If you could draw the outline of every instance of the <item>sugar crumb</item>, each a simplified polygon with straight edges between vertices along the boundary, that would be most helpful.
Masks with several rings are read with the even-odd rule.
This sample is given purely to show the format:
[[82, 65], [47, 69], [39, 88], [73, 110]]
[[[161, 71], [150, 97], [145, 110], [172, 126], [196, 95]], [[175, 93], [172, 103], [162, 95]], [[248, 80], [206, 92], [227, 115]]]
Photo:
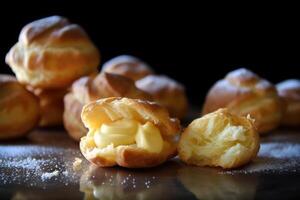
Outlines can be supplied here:
[[80, 170], [82, 166], [81, 167], [82, 161], [83, 160], [77, 157], [75, 157], [75, 161], [73, 163], [73, 170], [75, 171], [79, 171]]
[[41, 179], [44, 181], [52, 178], [53, 177], [60, 175], [59, 174], [59, 172], [60, 171], [56, 170], [52, 172], [46, 172], [42, 174]]

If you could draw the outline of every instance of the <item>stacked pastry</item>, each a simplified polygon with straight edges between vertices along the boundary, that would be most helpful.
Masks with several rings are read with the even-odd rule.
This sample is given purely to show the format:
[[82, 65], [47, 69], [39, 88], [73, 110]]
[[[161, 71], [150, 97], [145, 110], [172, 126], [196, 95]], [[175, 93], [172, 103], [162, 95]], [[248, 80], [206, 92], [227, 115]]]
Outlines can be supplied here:
[[225, 78], [217, 82], [208, 92], [203, 109], [204, 116], [195, 120], [189, 124], [182, 134], [177, 145], [178, 136], [181, 130], [180, 123], [176, 118], [184, 118], [188, 105], [184, 86], [167, 76], [155, 75], [153, 70], [144, 62], [132, 56], [119, 56], [110, 60], [103, 65], [102, 72], [97, 75], [97, 67], [100, 61], [100, 53], [81, 27], [71, 23], [65, 17], [54, 16], [35, 21], [25, 26], [20, 33], [19, 40], [11, 49], [6, 57], [6, 61], [17, 76], [0, 75], [0, 139], [8, 139], [22, 136], [38, 124], [42, 126], [60, 125], [63, 119], [65, 128], [74, 140], [80, 141], [80, 149], [82, 153], [90, 162], [102, 167], [106, 167], [118, 165], [129, 168], [154, 167], [175, 156], [178, 150], [180, 159], [188, 164], [203, 166], [221, 167], [228, 169], [242, 166], [250, 162], [257, 155], [259, 148], [259, 133], [266, 133], [277, 127], [281, 122], [286, 125], [293, 126], [299, 125], [299, 92], [300, 85], [299, 80], [288, 80], [277, 85], [277, 89], [268, 81], [246, 69], [238, 69], [227, 74]]
[[125, 76], [135, 81], [137, 87], [151, 95], [156, 102], [167, 108], [171, 116], [181, 119], [185, 117], [187, 111], [188, 105], [188, 101], [185, 93], [185, 89], [183, 85], [176, 81], [166, 76], [162, 75], [155, 75], [153, 70], [146, 63], [135, 57], [126, 55], [122, 55], [112, 59], [107, 62], [103, 65], [102, 71], [106, 72], [113, 73]]
[[32, 22], [26, 25], [22, 30], [19, 37], [19, 41], [11, 48], [6, 57], [6, 62], [11, 68], [16, 75], [17, 80], [22, 84], [26, 86], [39, 100], [41, 112], [41, 117], [39, 123], [40, 126], [50, 126], [62, 124], [63, 106], [63, 98], [72, 82], [82, 76], [96, 72], [100, 61], [100, 57], [99, 52], [86, 33], [79, 25], [70, 23], [67, 19], [59, 16], [52, 16]]

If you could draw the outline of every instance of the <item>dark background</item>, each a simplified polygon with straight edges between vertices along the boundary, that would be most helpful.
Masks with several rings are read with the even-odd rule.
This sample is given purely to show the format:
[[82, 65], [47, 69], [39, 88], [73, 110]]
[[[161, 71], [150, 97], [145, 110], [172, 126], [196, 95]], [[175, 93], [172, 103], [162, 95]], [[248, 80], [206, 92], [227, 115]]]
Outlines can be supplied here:
[[[242, 6], [238, 9], [234, 8], [228, 9], [220, 5], [186, 5], [171, 3], [162, 6], [162, 3], [150, 4], [144, 2], [140, 5], [116, 2], [112, 1], [110, 5], [101, 2], [85, 1], [53, 1], [45, 1], [7, 2], [1, 6], [2, 12], [0, 12], [1, 26], [0, 45], [1, 73], [12, 73], [4, 61], [5, 55], [13, 44], [17, 42], [18, 36], [21, 29], [27, 23], [40, 18], [53, 15], [61, 15], [67, 17], [73, 22], [82, 25], [100, 50], [102, 57], [102, 64], [112, 57], [123, 54], [129, 54], [139, 57], [148, 63], [160, 74], [165, 74], [183, 83], [186, 87], [191, 103], [201, 105], [207, 91], [212, 84], [231, 70], [241, 67], [246, 67], [275, 83], [288, 78], [299, 78], [300, 56], [298, 24], [292, 21], [299, 19], [298, 11], [290, 11], [281, 7], [281, 10], [273, 9], [261, 5], [257, 7], [252, 5]], [[282, 10], [289, 11], [284, 15]]]

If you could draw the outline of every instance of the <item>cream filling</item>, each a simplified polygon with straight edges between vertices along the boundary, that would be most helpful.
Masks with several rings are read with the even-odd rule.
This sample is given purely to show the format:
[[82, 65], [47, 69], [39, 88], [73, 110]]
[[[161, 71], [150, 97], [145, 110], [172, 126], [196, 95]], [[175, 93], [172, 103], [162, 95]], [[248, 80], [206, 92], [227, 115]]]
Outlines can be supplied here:
[[164, 142], [159, 129], [151, 122], [146, 122], [144, 125], [134, 120], [127, 119], [123, 119], [107, 124], [102, 124], [100, 128], [94, 132], [94, 136], [93, 137], [95, 145], [99, 148], [105, 148], [109, 146], [117, 147], [121, 145], [132, 145], [136, 144], [137, 147], [148, 151], [152, 153], [158, 153], [162, 151]]

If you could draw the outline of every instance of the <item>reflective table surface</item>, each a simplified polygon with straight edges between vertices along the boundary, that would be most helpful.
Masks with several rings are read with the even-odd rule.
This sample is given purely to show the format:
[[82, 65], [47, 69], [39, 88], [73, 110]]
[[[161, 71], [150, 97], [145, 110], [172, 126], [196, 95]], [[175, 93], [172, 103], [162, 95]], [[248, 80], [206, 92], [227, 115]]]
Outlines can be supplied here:
[[[186, 165], [175, 158], [160, 166], [148, 169], [127, 169], [118, 167], [108, 168], [99, 168], [88, 163], [81, 155], [77, 143], [73, 142], [62, 129], [47, 130], [39, 129], [34, 131], [25, 139], [15, 142], [0, 142], [0, 199], [130, 199], [257, 199], [300, 199], [300, 130], [278, 130], [262, 138], [261, 148], [258, 156], [253, 162], [242, 168], [233, 170], [224, 170], [217, 168], [206, 168]], [[76, 157], [83, 160], [80, 169], [73, 169], [73, 163]]]

